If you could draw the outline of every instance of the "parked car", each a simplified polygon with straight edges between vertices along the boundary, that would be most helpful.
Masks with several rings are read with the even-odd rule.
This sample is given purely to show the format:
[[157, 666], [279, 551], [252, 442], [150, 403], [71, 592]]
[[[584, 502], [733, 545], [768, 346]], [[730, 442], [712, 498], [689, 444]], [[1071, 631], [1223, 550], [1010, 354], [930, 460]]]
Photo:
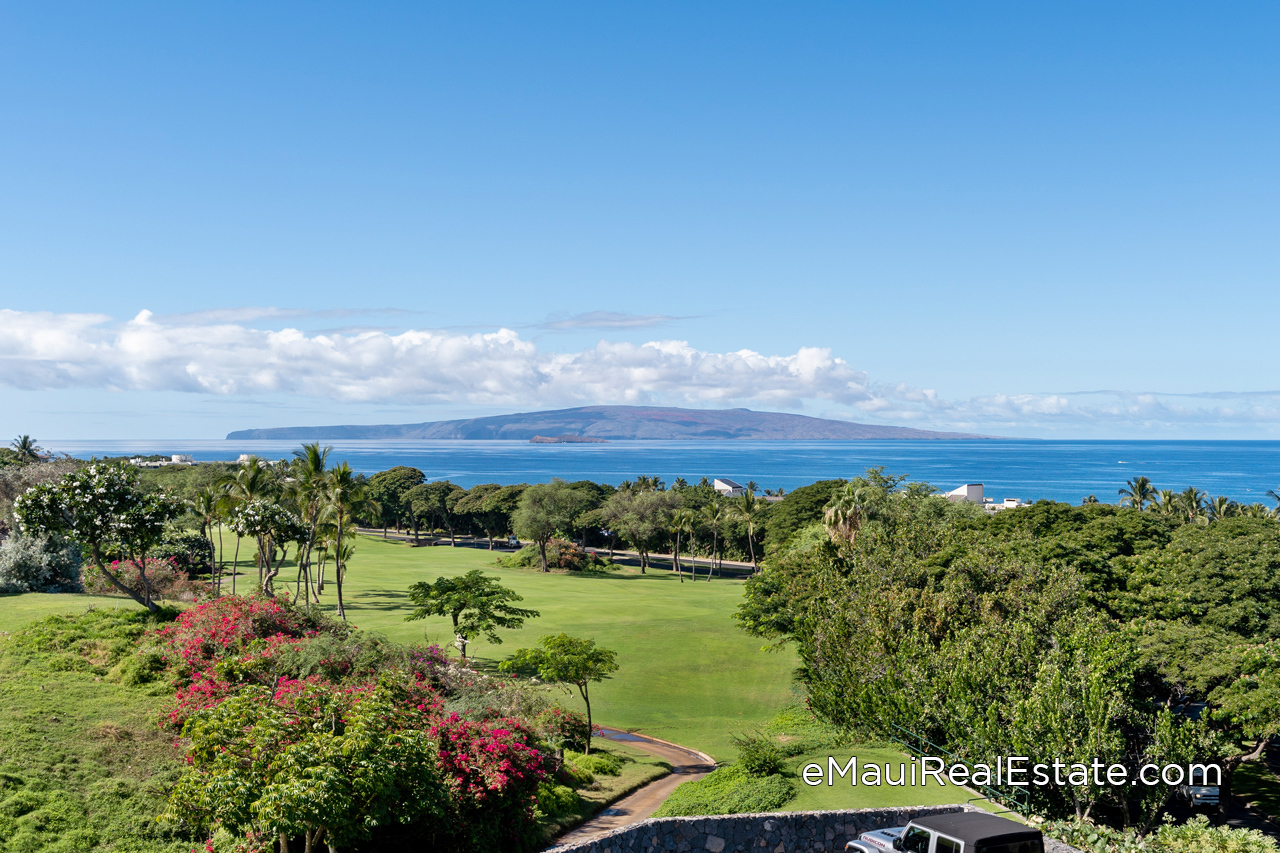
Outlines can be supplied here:
[[1204, 771], [1198, 767], [1193, 769], [1191, 776], [1185, 784], [1179, 786], [1178, 790], [1180, 795], [1187, 801], [1192, 809], [1203, 808], [1214, 808], [1218, 807], [1220, 800], [1219, 786], [1204, 785]]
[[1041, 830], [998, 816], [981, 812], [961, 812], [922, 817], [911, 821], [906, 826], [865, 832], [856, 840], [848, 842], [845, 849], [851, 853], [880, 853], [887, 850], [902, 851], [906, 853], [1044, 853], [1043, 838]]

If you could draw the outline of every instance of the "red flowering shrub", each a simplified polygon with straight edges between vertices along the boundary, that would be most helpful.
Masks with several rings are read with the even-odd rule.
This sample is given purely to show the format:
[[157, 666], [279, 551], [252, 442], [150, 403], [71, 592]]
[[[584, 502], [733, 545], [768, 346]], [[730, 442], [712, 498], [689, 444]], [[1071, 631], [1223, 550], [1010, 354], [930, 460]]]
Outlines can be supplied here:
[[[191, 580], [183, 570], [171, 559], [148, 558], [144, 561], [146, 578], [153, 599], [191, 602], [208, 598], [212, 592], [211, 586], [206, 582]], [[87, 564], [81, 569], [83, 589], [89, 594], [102, 595], [117, 595], [121, 593], [93, 564]], [[110, 564], [109, 569], [125, 586], [142, 595], [144, 591], [143, 578], [136, 563], [131, 560], [117, 560]]]
[[173, 622], [159, 628], [154, 634], [160, 641], [165, 653], [167, 664], [180, 680], [194, 681], [219, 661], [236, 656], [255, 640], [266, 640], [271, 638], [296, 639], [317, 634], [316, 620], [275, 598], [263, 596], [253, 597], [225, 596], [186, 610]]
[[567, 749], [577, 751], [583, 750], [591, 733], [590, 728], [584, 715], [558, 706], [552, 706], [539, 713], [533, 721], [533, 730], [545, 742], [558, 749]]
[[453, 714], [431, 726], [430, 735], [438, 740], [440, 768], [450, 795], [450, 805], [455, 817], [454, 825], [465, 837], [458, 838], [459, 845], [465, 849], [518, 850], [527, 848], [536, 839], [537, 827], [534, 811], [538, 784], [547, 777], [547, 757], [534, 747], [532, 735], [516, 720], [474, 722]]

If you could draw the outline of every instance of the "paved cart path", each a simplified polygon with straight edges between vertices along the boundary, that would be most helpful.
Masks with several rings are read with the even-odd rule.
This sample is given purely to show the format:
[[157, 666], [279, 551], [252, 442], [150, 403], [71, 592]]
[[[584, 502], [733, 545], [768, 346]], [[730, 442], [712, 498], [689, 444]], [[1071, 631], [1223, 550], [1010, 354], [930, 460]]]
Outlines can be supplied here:
[[649, 817], [680, 784], [700, 778], [715, 769], [715, 761], [709, 756], [698, 751], [643, 735], [609, 728], [601, 728], [603, 738], [621, 742], [661, 758], [673, 766], [673, 772], [644, 786], [607, 807], [593, 818], [555, 840], [555, 846], [581, 843], [627, 825], [639, 822]]

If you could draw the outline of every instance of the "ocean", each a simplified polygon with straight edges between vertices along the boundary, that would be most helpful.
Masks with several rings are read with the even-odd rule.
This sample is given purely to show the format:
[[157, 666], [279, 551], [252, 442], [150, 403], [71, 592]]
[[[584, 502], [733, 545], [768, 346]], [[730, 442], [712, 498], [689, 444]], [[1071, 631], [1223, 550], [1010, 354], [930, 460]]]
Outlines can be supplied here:
[[[354, 470], [370, 474], [401, 464], [421, 469], [431, 480], [448, 479], [466, 488], [481, 483], [545, 482], [556, 476], [571, 481], [585, 479], [615, 484], [643, 475], [658, 475], [669, 483], [680, 475], [692, 483], [704, 476], [756, 482], [761, 489], [793, 489], [821, 479], [849, 478], [875, 465], [946, 491], [965, 483], [984, 483], [987, 498], [1048, 499], [1078, 503], [1090, 493], [1105, 502], [1116, 502], [1118, 490], [1132, 477], [1145, 474], [1157, 488], [1180, 490], [1193, 485], [1211, 495], [1224, 495], [1241, 502], [1274, 505], [1265, 492], [1280, 489], [1280, 441], [1069, 441], [1035, 440], [926, 441], [622, 441], [604, 444], [535, 445], [518, 441], [336, 441], [330, 442], [332, 461], [347, 460]], [[271, 459], [288, 458], [300, 443], [295, 441], [151, 440], [143, 441], [43, 441], [48, 450], [80, 457], [144, 454], [191, 454], [197, 461], [236, 460], [240, 454], [254, 454]]]

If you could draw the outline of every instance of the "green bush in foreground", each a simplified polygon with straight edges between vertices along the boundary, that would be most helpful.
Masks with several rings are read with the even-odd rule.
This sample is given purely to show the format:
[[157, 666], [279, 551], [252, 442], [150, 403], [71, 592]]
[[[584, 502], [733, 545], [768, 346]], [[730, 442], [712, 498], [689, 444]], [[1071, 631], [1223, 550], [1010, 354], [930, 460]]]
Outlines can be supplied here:
[[1180, 826], [1170, 823], [1162, 825], [1154, 832], [1145, 836], [1081, 822], [1051, 822], [1043, 826], [1045, 834], [1090, 853], [1274, 853], [1280, 849], [1274, 840], [1259, 831], [1210, 825], [1206, 817], [1201, 815]]
[[662, 817], [756, 813], [771, 811], [781, 807], [795, 796], [794, 783], [780, 775], [754, 776], [736, 765], [715, 770], [702, 779], [684, 784], [677, 788], [652, 817]]

